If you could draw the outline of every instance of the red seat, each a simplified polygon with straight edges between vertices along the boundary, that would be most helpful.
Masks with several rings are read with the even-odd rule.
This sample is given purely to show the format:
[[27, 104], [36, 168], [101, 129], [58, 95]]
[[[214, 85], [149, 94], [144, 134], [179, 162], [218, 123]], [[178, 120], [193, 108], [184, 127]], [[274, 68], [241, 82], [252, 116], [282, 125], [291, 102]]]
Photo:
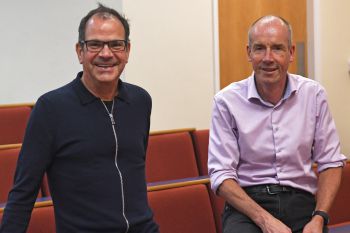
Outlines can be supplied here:
[[330, 224], [337, 224], [350, 221], [350, 185], [349, 187], [350, 181], [350, 162], [348, 161], [343, 169], [343, 174], [341, 184], [336, 197], [332, 206], [329, 213], [330, 217]]
[[[3, 203], [7, 201], [9, 191], [10, 191], [13, 185], [14, 181], [14, 177], [16, 169], [17, 163], [18, 158], [20, 150], [20, 146], [15, 148], [4, 149], [0, 149], [0, 203]], [[39, 192], [37, 197], [42, 197], [41, 192]]]
[[55, 220], [54, 213], [54, 209], [52, 205], [52, 204], [49, 205], [41, 207], [35, 207], [33, 210], [28, 228], [27, 233], [55, 233], [56, 231]]
[[192, 132], [193, 139], [195, 148], [196, 156], [199, 172], [200, 175], [208, 175], [208, 168], [207, 164], [208, 158], [208, 153], [209, 135], [209, 131], [210, 130], [207, 129], [203, 130], [197, 130]]
[[179, 133], [170, 133], [166, 134], [152, 135], [149, 137], [149, 141], [146, 158], [146, 178], [147, 182], [152, 182], [172, 180], [198, 176], [198, 171], [191, 137], [189, 132], [181, 132]]
[[49, 197], [51, 196], [49, 187], [48, 183], [48, 179], [46, 173], [43, 178], [41, 188], [43, 198], [44, 197]]
[[[192, 135], [194, 143], [197, 161], [199, 171], [200, 175], [208, 175], [208, 168], [207, 164], [208, 158], [209, 131], [210, 130], [207, 129], [203, 130], [197, 130], [192, 132]], [[215, 220], [217, 232], [222, 232], [222, 220], [221, 216], [223, 212], [225, 201], [224, 199], [214, 194], [210, 188], [210, 184], [209, 183], [208, 187], [211, 204], [212, 204], [213, 212]]]
[[0, 152], [0, 203], [3, 203], [7, 201], [9, 191], [10, 191], [13, 185], [13, 181], [17, 163], [18, 155], [19, 155], [20, 147], [12, 149], [1, 149]]
[[210, 184], [208, 184], [209, 194], [210, 200], [212, 205], [213, 213], [215, 221], [217, 232], [222, 232], [222, 216], [221, 218], [224, 208], [225, 204], [225, 200], [221, 197], [218, 196], [214, 194], [210, 187]]
[[0, 145], [9, 144], [13, 144], [22, 143], [26, 127], [30, 114], [31, 110], [31, 106], [21, 106], [19, 107], [4, 107], [0, 108]]
[[[51, 203], [49, 204], [45, 204], [44, 206], [40, 207], [34, 207], [32, 212], [30, 221], [28, 226], [27, 233], [55, 233], [56, 231], [55, 221], [54, 214], [54, 209]], [[2, 222], [2, 218], [3, 214], [2, 209], [0, 209], [0, 223]]]
[[207, 233], [215, 233], [216, 231], [210, 202], [207, 190], [205, 184], [197, 184], [188, 186], [149, 192], [148, 193], [148, 197], [150, 205], [154, 213], [155, 221], [160, 225], [160, 232], [173, 233], [192, 233], [196, 232]]

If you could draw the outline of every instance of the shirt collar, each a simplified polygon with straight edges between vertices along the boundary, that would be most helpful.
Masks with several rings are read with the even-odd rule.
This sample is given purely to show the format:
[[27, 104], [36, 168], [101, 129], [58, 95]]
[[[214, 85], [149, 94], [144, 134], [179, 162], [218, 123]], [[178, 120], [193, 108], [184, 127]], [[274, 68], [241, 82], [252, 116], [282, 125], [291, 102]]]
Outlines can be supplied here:
[[287, 75], [288, 81], [287, 86], [284, 94], [283, 99], [288, 99], [293, 93], [297, 92], [298, 87], [297, 80], [294, 78], [293, 78], [291, 74], [287, 73], [288, 77]]
[[260, 96], [257, 91], [256, 84], [255, 85], [254, 71], [251, 76], [248, 77], [248, 96], [247, 96], [249, 100], [252, 99], [258, 99], [262, 100]]
[[[259, 99], [261, 102], [265, 102], [264, 101], [260, 96], [258, 93], [255, 82], [254, 73], [252, 75], [248, 77], [248, 94], [247, 96], [249, 100], [255, 99]], [[297, 91], [297, 82], [295, 79], [291, 78], [291, 74], [287, 73], [287, 84], [286, 89], [282, 98], [284, 100], [289, 98], [293, 93]]]
[[[83, 84], [81, 80], [83, 73], [82, 71], [77, 74], [77, 76], [73, 82], [73, 85], [76, 92], [79, 97], [80, 100], [83, 105], [88, 104], [94, 101], [99, 99], [90, 92]], [[126, 102], [126, 103], [130, 103], [130, 97], [128, 93], [128, 89], [124, 82], [123, 81], [119, 79], [118, 84], [118, 95], [116, 98]]]

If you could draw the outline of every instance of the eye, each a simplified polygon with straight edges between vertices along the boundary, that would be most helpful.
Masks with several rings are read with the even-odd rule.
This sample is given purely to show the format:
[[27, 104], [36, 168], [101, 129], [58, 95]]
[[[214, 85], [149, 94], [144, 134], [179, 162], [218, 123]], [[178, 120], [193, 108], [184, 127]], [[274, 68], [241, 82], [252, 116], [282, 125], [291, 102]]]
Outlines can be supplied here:
[[99, 41], [88, 41], [87, 44], [88, 47], [92, 49], [98, 49], [102, 47], [103, 46], [103, 42]]
[[266, 47], [265, 49], [265, 46], [261, 45], [254, 45], [253, 48], [253, 52], [259, 52], [257, 53], [265, 51]]
[[125, 49], [126, 45], [125, 41], [121, 40], [116, 40], [114, 41], [110, 41], [109, 44], [110, 48], [115, 51], [121, 51]]
[[274, 45], [274, 47], [273, 45], [271, 49], [274, 51], [279, 52], [280, 52], [285, 50], [285, 46], [281, 45]]

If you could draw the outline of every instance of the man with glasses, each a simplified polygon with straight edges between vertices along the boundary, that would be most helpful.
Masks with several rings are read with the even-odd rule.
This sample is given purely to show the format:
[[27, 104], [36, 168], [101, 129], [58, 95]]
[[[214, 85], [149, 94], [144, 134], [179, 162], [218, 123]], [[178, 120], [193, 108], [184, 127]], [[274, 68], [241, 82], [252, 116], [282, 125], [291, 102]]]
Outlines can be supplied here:
[[[327, 232], [328, 212], [340, 184], [342, 167], [346, 157], [340, 153], [339, 139], [328, 106], [324, 88], [315, 81], [287, 72], [290, 63], [293, 59], [295, 49], [291, 42], [292, 34], [291, 26], [286, 20], [275, 16], [266, 16], [257, 20], [249, 29], [247, 51], [248, 59], [252, 64], [254, 72], [250, 77], [239, 82], [233, 83], [219, 92], [214, 99], [209, 145], [208, 166], [213, 191], [225, 199], [226, 204], [223, 216], [223, 233], [316, 233]], [[314, 173], [313, 166], [316, 162], [318, 166], [318, 179]]]
[[81, 21], [79, 28], [79, 38], [76, 48], [77, 55], [83, 69], [72, 82], [60, 88], [45, 94], [38, 99], [29, 121], [26, 134], [20, 154], [17, 167], [14, 186], [10, 192], [0, 229], [0, 233], [16, 233], [25, 232], [36, 196], [44, 174], [46, 171], [54, 205], [57, 233], [70, 232], [78, 233], [82, 232], [111, 233], [121, 232], [136, 233], [158, 233], [158, 226], [153, 220], [153, 215], [148, 205], [145, 178], [145, 156], [149, 134], [151, 107], [151, 99], [148, 93], [140, 87], [123, 82], [119, 78], [128, 60], [130, 49], [128, 21], [114, 10], [99, 4], [99, 7], [89, 12]]

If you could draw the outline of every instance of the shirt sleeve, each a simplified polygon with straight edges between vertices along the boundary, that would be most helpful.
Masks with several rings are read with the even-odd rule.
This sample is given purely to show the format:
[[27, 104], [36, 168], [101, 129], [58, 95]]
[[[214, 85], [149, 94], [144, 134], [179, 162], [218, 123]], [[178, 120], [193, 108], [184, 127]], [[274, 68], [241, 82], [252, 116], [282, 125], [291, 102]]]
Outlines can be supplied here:
[[227, 179], [231, 179], [238, 180], [237, 173], [237, 167], [240, 155], [239, 150], [238, 144], [237, 140], [238, 136], [236, 125], [233, 117], [229, 110], [223, 101], [217, 98], [217, 95], [214, 99], [212, 114], [212, 118], [210, 132], [209, 140], [208, 157], [208, 172], [210, 176], [212, 190], [216, 193], [219, 187], [223, 181]]
[[344, 166], [344, 163], [346, 159], [344, 155], [340, 153], [340, 143], [338, 135], [336, 129], [335, 123], [331, 115], [329, 108], [325, 91], [321, 86], [316, 97], [316, 125], [314, 141], [313, 150], [313, 159], [318, 165], [318, 173], [328, 168]]
[[17, 163], [13, 187], [9, 194], [2, 221], [0, 228], [0, 233], [20, 233], [25, 232], [29, 222], [33, 206], [39, 191], [43, 175], [51, 160], [51, 148], [53, 136], [51, 128], [53, 123], [50, 119], [51, 114], [46, 103], [43, 99], [39, 99], [32, 111], [27, 127], [24, 139]]

